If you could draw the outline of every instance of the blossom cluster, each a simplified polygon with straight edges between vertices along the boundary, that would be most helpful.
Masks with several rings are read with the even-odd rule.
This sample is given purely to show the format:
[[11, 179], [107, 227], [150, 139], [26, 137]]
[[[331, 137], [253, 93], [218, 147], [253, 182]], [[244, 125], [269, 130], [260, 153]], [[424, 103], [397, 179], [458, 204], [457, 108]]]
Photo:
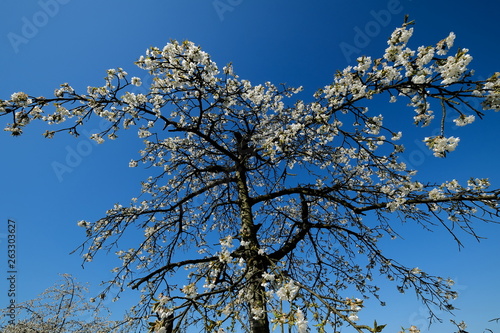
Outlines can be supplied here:
[[280, 287], [276, 293], [280, 300], [289, 301], [293, 301], [297, 294], [300, 289], [298, 285], [297, 286], [293, 280], [292, 280], [284, 284], [281, 288]]
[[419, 328], [418, 330], [418, 327], [414, 325], [413, 325], [408, 328], [408, 331], [405, 331], [407, 330], [403, 328], [402, 330], [397, 333], [419, 333], [421, 332]]
[[[493, 109], [491, 110], [500, 111], [500, 72], [497, 72], [491, 76], [484, 85], [483, 90], [484, 90], [485, 98], [482, 104], [484, 110]], [[484, 94], [480, 90], [476, 90], [477, 95], [481, 96]]]
[[434, 152], [434, 156], [439, 157], [445, 157], [447, 153], [454, 151], [459, 143], [460, 139], [452, 136], [447, 138], [442, 136], [436, 136], [434, 137], [426, 137], [424, 140], [425, 144]]
[[308, 322], [305, 318], [304, 314], [300, 308], [296, 310], [295, 315], [295, 322], [297, 327], [298, 333], [304, 333], [308, 332]]
[[363, 306], [363, 300], [362, 300], [358, 298], [350, 299], [352, 298], [346, 298], [345, 304], [349, 307], [349, 314], [348, 318], [349, 320], [354, 322], [359, 320], [358, 313], [362, 308]]

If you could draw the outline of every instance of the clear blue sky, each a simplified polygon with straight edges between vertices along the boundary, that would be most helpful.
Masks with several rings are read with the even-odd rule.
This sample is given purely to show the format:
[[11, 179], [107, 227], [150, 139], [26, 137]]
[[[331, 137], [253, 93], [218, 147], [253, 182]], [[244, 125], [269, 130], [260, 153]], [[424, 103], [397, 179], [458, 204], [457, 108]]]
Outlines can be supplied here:
[[[24, 91], [32, 95], [50, 95], [59, 84], [67, 82], [77, 89], [100, 84], [107, 68], [121, 67], [139, 77], [145, 76], [132, 63], [150, 46], [162, 46], [171, 39], [190, 40], [201, 45], [220, 66], [232, 61], [238, 75], [255, 83], [267, 81], [295, 86], [304, 85], [307, 95], [332, 81], [333, 72], [352, 63], [357, 56], [364, 54], [378, 57], [385, 48], [388, 36], [407, 14], [417, 22], [412, 45], [433, 44], [453, 31], [457, 34], [456, 46], [469, 48], [474, 58], [472, 66], [482, 78], [499, 70], [500, 38], [498, 34], [498, 18], [500, 3], [493, 1], [478, 3], [467, 1], [386, 0], [320, 1], [277, 0], [149, 0], [135, 1], [59, 0], [5, 0], [0, 5], [0, 98], [8, 98], [12, 92]], [[75, 225], [79, 219], [95, 220], [116, 202], [126, 203], [138, 193], [140, 180], [147, 174], [143, 171], [128, 168], [128, 161], [137, 154], [141, 144], [136, 140], [120, 140], [97, 146], [82, 137], [75, 139], [61, 135], [52, 140], [43, 140], [41, 126], [31, 124], [21, 138], [12, 138], [6, 133], [0, 134], [0, 155], [3, 161], [0, 167], [0, 212], [1, 232], [0, 275], [6, 271], [5, 246], [6, 222], [9, 217], [18, 221], [18, 301], [32, 298], [58, 279], [57, 273], [70, 273], [94, 286], [110, 277], [109, 269], [118, 263], [113, 256], [102, 256], [82, 270], [80, 256], [68, 254], [84, 240], [84, 232]], [[417, 266], [426, 271], [456, 279], [461, 296], [456, 305], [460, 310], [454, 319], [468, 321], [470, 332], [481, 332], [485, 328], [500, 329], [499, 325], [487, 321], [500, 315], [500, 255], [500, 225], [478, 225], [479, 234], [489, 237], [479, 244], [463, 235], [466, 247], [460, 252], [445, 232], [424, 233], [417, 227], [406, 225], [401, 230], [407, 239], [386, 243], [387, 250], [409, 265]], [[407, 134], [408, 163], [419, 169], [422, 180], [439, 181], [455, 178], [465, 180], [471, 177], [490, 177], [492, 184], [500, 188], [498, 131], [500, 114], [494, 114], [461, 130], [452, 129], [450, 134], [463, 138], [458, 149], [450, 158], [437, 160], [424, 150]], [[361, 321], [388, 323], [387, 332], [396, 332], [400, 326], [425, 325], [424, 307], [411, 296], [399, 296], [389, 284], [384, 295], [389, 305], [384, 308], [369, 307], [360, 312]], [[412, 115], [409, 109], [387, 109], [391, 113], [402, 112], [395, 122], [410, 122]], [[430, 331], [453, 332], [449, 325], [435, 325]], [[4, 280], [0, 285], [0, 304], [7, 302]], [[57, 173], [53, 165], [67, 165], [71, 172]], [[413, 132], [418, 135], [431, 135], [435, 127]]]

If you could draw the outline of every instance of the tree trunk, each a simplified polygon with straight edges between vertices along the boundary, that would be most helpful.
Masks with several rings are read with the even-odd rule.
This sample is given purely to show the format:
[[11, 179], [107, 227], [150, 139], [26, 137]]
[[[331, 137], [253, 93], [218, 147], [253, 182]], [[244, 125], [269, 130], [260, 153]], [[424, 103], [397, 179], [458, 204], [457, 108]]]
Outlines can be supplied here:
[[257, 236], [257, 229], [254, 224], [252, 210], [246, 176], [246, 171], [244, 165], [239, 165], [237, 172], [238, 194], [241, 222], [240, 236], [242, 240], [248, 242], [249, 245], [245, 251], [244, 257], [248, 266], [248, 286], [245, 294], [248, 299], [250, 328], [250, 333], [270, 333], [269, 321], [267, 311], [267, 301], [265, 292], [265, 288], [261, 285], [262, 275], [265, 271], [266, 267], [264, 260], [258, 253], [260, 247]]
[[[266, 304], [267, 302], [265, 291], [265, 288], [261, 286], [261, 282], [255, 278], [254, 281], [250, 284], [249, 288], [253, 288], [252, 289], [250, 294], [252, 298], [249, 303], [251, 311], [250, 316], [250, 333], [270, 333], [270, 330]], [[257, 274], [261, 275], [261, 271]], [[262, 315], [258, 316], [259, 312]], [[252, 311], [256, 311], [253, 314]]]

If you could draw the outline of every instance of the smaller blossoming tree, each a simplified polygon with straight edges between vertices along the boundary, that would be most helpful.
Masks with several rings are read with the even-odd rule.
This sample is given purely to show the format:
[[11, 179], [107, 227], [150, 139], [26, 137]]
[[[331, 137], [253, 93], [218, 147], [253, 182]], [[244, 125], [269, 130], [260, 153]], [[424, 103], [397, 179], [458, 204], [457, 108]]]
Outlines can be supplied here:
[[[47, 333], [60, 332], [69, 333], [73, 332], [84, 333], [118, 333], [135, 332], [135, 325], [129, 326], [125, 325], [126, 320], [120, 321], [109, 320], [110, 312], [105, 306], [91, 301], [87, 287], [77, 281], [70, 275], [64, 274], [62, 283], [57, 283], [46, 290], [36, 298], [16, 304], [14, 308], [4, 309], [2, 315], [0, 323], [1, 333]], [[10, 325], [8, 321], [16, 321]]]
[[[371, 99], [404, 100], [413, 111], [415, 125], [424, 127], [441, 118], [439, 135], [422, 138], [437, 158], [445, 156], [457, 148], [459, 138], [447, 136], [444, 117], [453, 113], [456, 125], [466, 126], [489, 110], [500, 111], [500, 73], [483, 80], [476, 80], [468, 66], [472, 59], [466, 48], [453, 51], [454, 33], [434, 45], [412, 49], [407, 45], [414, 30], [408, 22], [391, 33], [385, 53], [381, 58], [359, 57], [356, 64], [336, 73], [332, 83], [318, 90], [308, 103], [297, 98], [298, 89], [267, 83], [256, 85], [238, 77], [230, 64], [221, 69], [194, 43], [173, 41], [161, 49], [153, 47], [136, 62], [153, 77], [146, 93], [134, 92], [134, 87], [144, 84], [136, 77], [130, 78], [123, 69], [109, 69], [103, 87], [88, 87], [87, 93], [78, 93], [67, 83], [56, 89], [54, 98], [36, 97], [20, 92], [0, 102], [0, 114], [12, 119], [5, 129], [18, 136], [32, 120], [40, 119], [54, 126], [43, 134], [49, 139], [62, 130], [78, 136], [83, 125], [96, 116], [108, 120], [108, 127], [90, 137], [98, 142], [119, 138], [121, 131], [134, 129], [145, 144], [140, 155], [132, 159], [129, 166], [147, 165], [152, 175], [143, 182], [141, 194], [127, 205], [117, 204], [96, 222], [79, 221], [89, 239], [83, 246], [85, 260], [92, 261], [97, 252], [119, 249], [121, 236], [140, 230], [143, 239], [134, 246], [116, 251], [123, 264], [113, 269], [116, 276], [109, 286], [139, 288], [144, 296], [135, 309], [137, 317], [147, 317], [152, 306], [158, 319], [151, 325], [151, 331], [183, 330], [269, 332], [276, 326], [287, 325], [301, 333], [313, 326], [320, 332], [348, 324], [358, 331], [379, 331], [384, 327], [357, 324], [364, 297], [380, 297], [377, 276], [389, 278], [402, 293], [412, 288], [426, 305], [451, 310], [450, 300], [456, 297], [451, 280], [429, 274], [385, 255], [377, 243], [380, 238], [397, 236], [397, 221], [412, 222], [431, 229], [438, 222], [458, 240], [458, 230], [473, 234], [473, 221], [492, 221], [499, 212], [499, 190], [490, 189], [489, 180], [472, 178], [465, 184], [452, 180], [439, 184], [421, 179], [399, 159], [404, 153], [401, 130], [386, 126], [383, 115], [367, 107]], [[481, 100], [482, 108], [475, 107], [474, 100]], [[359, 298], [351, 298], [354, 290]]]

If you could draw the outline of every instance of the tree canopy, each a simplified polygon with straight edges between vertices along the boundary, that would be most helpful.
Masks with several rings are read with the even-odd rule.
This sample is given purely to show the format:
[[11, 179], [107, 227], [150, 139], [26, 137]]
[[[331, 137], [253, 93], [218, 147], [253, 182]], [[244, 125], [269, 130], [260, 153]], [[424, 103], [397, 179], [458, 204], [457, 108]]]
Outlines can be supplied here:
[[[171, 41], [163, 49], [152, 47], [135, 63], [153, 77], [145, 94], [133, 90], [144, 83], [121, 68], [108, 70], [104, 85], [79, 94], [67, 82], [54, 91], [54, 97], [36, 97], [20, 91], [0, 103], [0, 114], [12, 119], [5, 129], [17, 137], [32, 120], [39, 119], [53, 126], [43, 134], [48, 139], [62, 131], [78, 137], [82, 127], [96, 116], [107, 120], [108, 127], [90, 137], [98, 142], [117, 139], [123, 130], [135, 130], [144, 143], [140, 156], [131, 160], [129, 167], [148, 166], [151, 176], [143, 181], [141, 193], [128, 204], [115, 204], [100, 220], [77, 222], [87, 232], [88, 241], [82, 245], [84, 259], [91, 262], [98, 252], [114, 251], [123, 263], [112, 270], [116, 275], [109, 287], [140, 289], [144, 296], [135, 309], [137, 318], [145, 318], [152, 305], [158, 318], [151, 329], [157, 331], [192, 329], [208, 332], [242, 330], [250, 332], [268, 332], [278, 325], [289, 325], [301, 333], [314, 326], [319, 332], [348, 324], [360, 332], [378, 329], [357, 323], [364, 297], [379, 296], [378, 278], [387, 277], [402, 292], [412, 288], [425, 304], [451, 310], [456, 293], [452, 288], [453, 281], [425, 272], [386, 256], [377, 243], [383, 237], [398, 237], [396, 221], [408, 221], [428, 227], [446, 228], [459, 243], [458, 229], [475, 236], [474, 221], [494, 221], [498, 213], [499, 189], [490, 189], [489, 180], [472, 178], [464, 185], [454, 179], [438, 184], [419, 179], [417, 173], [400, 160], [404, 153], [401, 129], [386, 126], [383, 113], [371, 107], [371, 100], [405, 101], [414, 114], [414, 125], [423, 126], [438, 122], [440, 135], [421, 138], [436, 157], [444, 157], [456, 148], [460, 138], [447, 136], [444, 118], [453, 113], [457, 127], [469, 124], [489, 110], [500, 111], [500, 72], [484, 80], [475, 79], [468, 66], [472, 59], [467, 49], [453, 49], [454, 33], [434, 45], [411, 49], [408, 45], [413, 29], [410, 21], [393, 31], [382, 58], [359, 57], [356, 64], [336, 73], [332, 83], [318, 90], [309, 102], [298, 98], [302, 89], [268, 83], [254, 85], [235, 74], [231, 63], [220, 69], [207, 53], [190, 41]], [[144, 238], [132, 248], [121, 248], [122, 235], [141, 232]], [[480, 100], [482, 108], [475, 107], [474, 100]], [[360, 298], [345, 298], [355, 292]]]

